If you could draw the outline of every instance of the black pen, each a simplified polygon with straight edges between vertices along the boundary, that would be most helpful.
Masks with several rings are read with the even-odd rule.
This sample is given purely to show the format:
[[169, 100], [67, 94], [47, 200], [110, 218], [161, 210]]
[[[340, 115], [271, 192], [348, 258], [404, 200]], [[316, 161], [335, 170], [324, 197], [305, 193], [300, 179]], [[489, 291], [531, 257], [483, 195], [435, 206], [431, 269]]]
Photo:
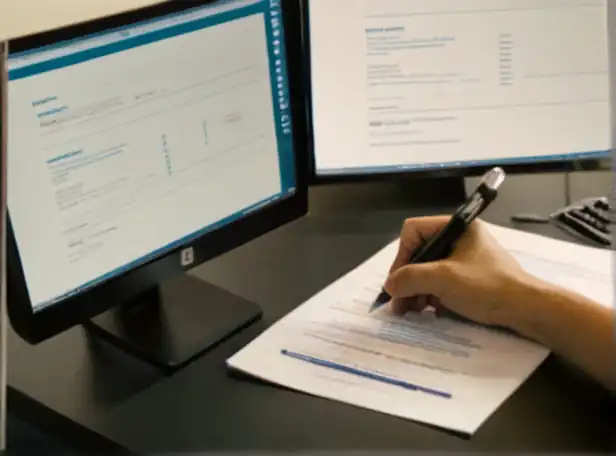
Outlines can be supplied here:
[[[436, 235], [419, 247], [409, 260], [408, 264], [426, 263], [447, 258], [451, 253], [456, 244], [466, 231], [467, 227], [496, 199], [499, 189], [506, 177], [504, 171], [498, 167], [492, 169], [484, 175], [477, 189], [469, 196], [467, 200], [454, 214], [446, 226]], [[374, 302], [370, 310], [371, 313], [391, 300], [390, 295], [383, 289]]]

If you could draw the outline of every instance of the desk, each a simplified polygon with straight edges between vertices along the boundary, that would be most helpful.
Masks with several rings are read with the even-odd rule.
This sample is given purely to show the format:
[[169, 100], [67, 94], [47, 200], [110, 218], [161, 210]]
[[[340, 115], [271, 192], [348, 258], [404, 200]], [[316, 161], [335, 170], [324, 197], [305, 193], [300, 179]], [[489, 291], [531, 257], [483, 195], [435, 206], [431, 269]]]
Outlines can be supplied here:
[[[604, 453], [616, 450], [614, 405], [607, 393], [556, 358], [550, 359], [491, 417], [472, 439], [466, 440], [426, 426], [323, 399], [319, 399], [230, 375], [223, 362], [283, 315], [378, 250], [397, 235], [404, 217], [448, 211], [444, 207], [409, 205], [410, 195], [399, 184], [363, 185], [315, 188], [311, 195], [311, 215], [194, 270], [194, 274], [259, 303], [265, 311], [263, 320], [222, 344], [172, 377], [164, 378], [157, 371], [97, 341], [89, 341], [79, 327], [34, 348], [9, 335], [9, 408], [23, 419], [86, 448], [123, 448], [146, 453], [263, 450], [385, 450], [490, 453]], [[507, 226], [512, 210], [548, 212], [564, 205], [563, 177], [559, 175], [511, 178], [501, 199], [485, 216], [487, 220]], [[536, 231], [564, 239], [568, 236], [548, 226], [535, 226]], [[541, 189], [542, 199], [537, 198], [536, 190]]]

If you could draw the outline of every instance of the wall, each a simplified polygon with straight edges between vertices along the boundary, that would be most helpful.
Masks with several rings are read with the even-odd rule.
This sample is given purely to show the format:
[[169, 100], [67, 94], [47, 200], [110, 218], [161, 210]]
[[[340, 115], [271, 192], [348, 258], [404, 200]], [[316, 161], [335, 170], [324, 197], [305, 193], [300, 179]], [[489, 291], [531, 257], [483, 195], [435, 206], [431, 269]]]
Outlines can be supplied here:
[[62, 27], [68, 25], [135, 9], [164, 1], [165, 0], [0, 0], [0, 41], [39, 32]]
[[0, 451], [4, 451], [5, 447], [6, 423], [6, 374], [7, 364], [6, 360], [7, 346], [6, 338], [7, 334], [6, 299], [5, 272], [5, 234], [6, 186], [6, 181], [5, 177], [6, 173], [6, 124], [5, 120], [6, 116], [6, 69], [5, 65], [6, 59], [6, 45], [0, 39]]

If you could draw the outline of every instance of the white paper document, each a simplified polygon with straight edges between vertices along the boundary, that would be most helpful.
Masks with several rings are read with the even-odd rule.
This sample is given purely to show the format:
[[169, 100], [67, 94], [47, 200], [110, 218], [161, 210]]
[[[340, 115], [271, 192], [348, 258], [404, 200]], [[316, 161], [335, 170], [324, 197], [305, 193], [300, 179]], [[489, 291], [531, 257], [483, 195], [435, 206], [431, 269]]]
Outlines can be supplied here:
[[[367, 312], [383, 284], [398, 247], [396, 240], [360, 266], [326, 288], [278, 322], [250, 344], [228, 360], [229, 367], [267, 381], [310, 394], [472, 435], [490, 415], [502, 404], [550, 354], [546, 348], [511, 334], [449, 319], [410, 315], [403, 318], [392, 316], [386, 306], [373, 314]], [[611, 306], [610, 252], [557, 241], [489, 225], [499, 242], [513, 253], [527, 270], [547, 280], [567, 286]]]

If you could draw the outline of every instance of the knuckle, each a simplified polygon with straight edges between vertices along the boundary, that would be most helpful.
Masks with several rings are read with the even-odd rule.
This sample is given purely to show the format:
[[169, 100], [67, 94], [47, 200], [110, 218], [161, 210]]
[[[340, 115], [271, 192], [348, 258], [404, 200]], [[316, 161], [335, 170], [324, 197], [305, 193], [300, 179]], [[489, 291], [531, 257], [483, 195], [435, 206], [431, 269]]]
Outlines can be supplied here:
[[417, 235], [418, 235], [416, 227], [416, 220], [413, 218], [409, 218], [404, 221], [400, 236], [400, 238], [403, 244], [408, 247], [416, 242]]
[[411, 267], [407, 266], [405, 267], [404, 267], [402, 271], [402, 275], [406, 281], [409, 281], [413, 279], [417, 276], [416, 275]]
[[402, 228], [402, 233], [407, 232], [410, 230], [414, 229], [414, 218], [408, 218], [404, 220]]
[[452, 262], [445, 261], [437, 264], [436, 266], [438, 273], [439, 276], [445, 277], [447, 278], [454, 277], [456, 273], [456, 267], [454, 263]]

